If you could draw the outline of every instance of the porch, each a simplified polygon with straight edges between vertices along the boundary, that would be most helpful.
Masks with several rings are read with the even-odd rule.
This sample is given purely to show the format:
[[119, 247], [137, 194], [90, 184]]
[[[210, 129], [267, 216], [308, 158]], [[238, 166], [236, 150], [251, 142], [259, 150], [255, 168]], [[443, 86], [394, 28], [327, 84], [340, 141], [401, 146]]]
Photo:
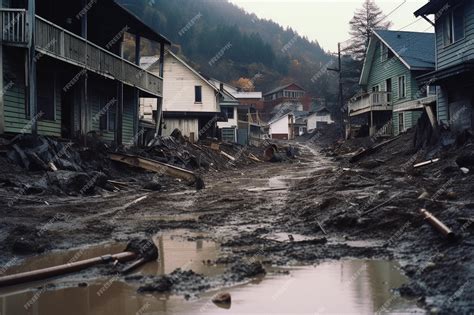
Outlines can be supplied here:
[[[77, 66], [105, 77], [119, 81], [127, 85], [138, 88], [142, 91], [158, 97], [162, 97], [163, 85], [163, 78], [145, 70], [133, 63], [95, 44], [88, 40], [37, 15], [35, 16], [35, 48], [38, 53], [36, 58], [46, 55]], [[0, 11], [1, 43], [5, 45], [27, 48], [30, 41], [32, 40], [28, 30], [28, 11], [24, 9], [10, 9], [2, 8]]]
[[365, 93], [354, 96], [350, 101], [348, 105], [349, 110], [349, 114], [351, 117], [374, 111], [392, 111], [391, 92], [371, 92], [369, 93]]

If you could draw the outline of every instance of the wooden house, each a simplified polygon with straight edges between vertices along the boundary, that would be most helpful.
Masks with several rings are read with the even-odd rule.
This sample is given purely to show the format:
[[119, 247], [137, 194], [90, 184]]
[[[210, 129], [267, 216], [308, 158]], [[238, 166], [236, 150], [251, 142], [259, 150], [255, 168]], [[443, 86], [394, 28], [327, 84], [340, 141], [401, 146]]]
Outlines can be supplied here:
[[[0, 134], [30, 133], [67, 138], [84, 138], [87, 134], [94, 133], [104, 140], [121, 144], [134, 144], [139, 132], [138, 120], [139, 98], [143, 96], [162, 99], [163, 83], [162, 73], [151, 73], [139, 67], [141, 37], [159, 43], [162, 51], [169, 41], [135, 16], [127, 7], [114, 0], [89, 1], [81, 0], [62, 1], [58, 0], [2, 0], [0, 12], [1, 39], [0, 60], [0, 89], [2, 93], [0, 99]], [[123, 42], [125, 34], [133, 36], [135, 45], [135, 62], [124, 59]]]
[[328, 125], [331, 124], [335, 123], [335, 122], [332, 118], [330, 111], [325, 107], [322, 107], [318, 109], [313, 113], [309, 114], [307, 118], [306, 117], [307, 123], [307, 130], [310, 132], [314, 130], [315, 129], [319, 129], [323, 128]]
[[434, 34], [428, 33], [381, 30], [375, 30], [370, 40], [359, 84], [362, 88], [362, 92], [354, 96], [349, 103], [348, 107], [350, 117], [364, 118], [369, 128], [370, 135], [396, 135], [414, 126], [421, 115], [425, 106], [434, 106], [436, 101], [435, 88], [417, 80], [417, 77], [433, 70], [435, 66], [434, 44], [435, 40]]
[[295, 137], [295, 132], [294, 128], [295, 122], [295, 118], [294, 113], [290, 111], [274, 118], [268, 122], [269, 135], [271, 139], [288, 140], [293, 140]]
[[429, 84], [438, 86], [436, 115], [438, 122], [448, 125], [453, 131], [474, 130], [474, 112], [473, 108], [474, 100], [474, 0], [432, 0], [414, 13], [416, 17], [420, 16], [424, 18], [435, 26], [436, 40], [436, 70], [420, 78]]
[[[209, 137], [217, 137], [217, 121], [227, 120], [221, 112], [220, 105], [222, 94], [218, 88], [204, 76], [196, 70], [190, 65], [171, 51], [167, 50], [164, 56], [164, 75], [167, 79], [164, 84], [163, 89], [163, 99], [162, 114], [163, 118], [162, 135], [170, 135], [174, 129], [179, 129], [183, 135], [193, 140]], [[159, 65], [156, 62], [147, 69], [153, 73], [159, 73]], [[142, 102], [142, 106], [147, 106], [150, 108], [156, 108], [156, 101], [151, 105], [148, 101]]]

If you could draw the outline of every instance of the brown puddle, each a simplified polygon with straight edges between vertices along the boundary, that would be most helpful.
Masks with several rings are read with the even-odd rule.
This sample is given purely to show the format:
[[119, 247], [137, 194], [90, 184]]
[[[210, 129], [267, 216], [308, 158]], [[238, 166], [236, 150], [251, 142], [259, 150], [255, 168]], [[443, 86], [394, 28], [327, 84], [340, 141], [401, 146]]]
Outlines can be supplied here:
[[[377, 312], [389, 313], [424, 312], [412, 301], [404, 299], [393, 293], [392, 289], [399, 287], [408, 280], [399, 271], [396, 264], [388, 261], [360, 260], [326, 262], [314, 267], [289, 268], [290, 274], [286, 275], [272, 273], [248, 283], [223, 290], [232, 294], [232, 303], [230, 309], [224, 310], [213, 304], [211, 300], [216, 291], [203, 293], [199, 299], [186, 300], [182, 297], [163, 294], [138, 294], [135, 287], [119, 281], [114, 281], [110, 278], [99, 280], [89, 286], [39, 291], [18, 290], [10, 292], [3, 290], [0, 294], [0, 311], [2, 315], [41, 314], [53, 315], [60, 314], [184, 314], [278, 314], [372, 313]], [[222, 270], [211, 271], [208, 266], [202, 264], [199, 260], [212, 258], [217, 252], [216, 244], [209, 242], [172, 240], [170, 235], [164, 235], [161, 239], [164, 256], [161, 262], [146, 266], [141, 272], [148, 273], [168, 273], [178, 266], [204, 273], [213, 274]]]

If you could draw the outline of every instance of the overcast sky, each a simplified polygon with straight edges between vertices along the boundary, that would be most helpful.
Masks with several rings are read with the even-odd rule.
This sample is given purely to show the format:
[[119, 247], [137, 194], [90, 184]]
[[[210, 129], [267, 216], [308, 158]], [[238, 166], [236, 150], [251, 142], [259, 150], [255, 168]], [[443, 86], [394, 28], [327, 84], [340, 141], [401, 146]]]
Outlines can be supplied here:
[[[361, 7], [363, 0], [228, 0], [249, 12], [254, 13], [260, 18], [271, 19], [285, 27], [290, 26], [301, 35], [306, 36], [311, 40], [317, 40], [325, 50], [337, 51], [337, 43], [345, 41], [349, 38], [349, 22], [357, 8]], [[392, 13], [387, 19], [392, 21], [393, 25], [391, 29], [398, 30], [402, 28], [406, 31], [418, 31], [433, 32], [433, 29], [428, 22], [420, 18], [418, 21], [412, 13], [429, 1], [427, 0], [375, 0], [376, 4], [383, 10], [385, 14], [389, 13], [400, 5], [402, 6]], [[417, 22], [405, 28], [404, 27], [415, 21]]]

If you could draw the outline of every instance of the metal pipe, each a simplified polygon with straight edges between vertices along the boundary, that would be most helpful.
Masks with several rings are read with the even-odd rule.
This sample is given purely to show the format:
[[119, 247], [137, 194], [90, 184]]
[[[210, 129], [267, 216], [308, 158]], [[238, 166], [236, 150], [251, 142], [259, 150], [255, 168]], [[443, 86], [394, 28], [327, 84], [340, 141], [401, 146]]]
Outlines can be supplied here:
[[437, 230], [444, 236], [450, 239], [454, 238], [455, 235], [453, 231], [446, 226], [446, 225], [425, 209], [420, 209], [420, 213], [424, 216], [424, 220], [427, 221]]
[[85, 260], [65, 264], [32, 271], [25, 272], [8, 276], [0, 277], [0, 287], [15, 285], [33, 281], [42, 280], [48, 278], [82, 270], [98, 264], [114, 261], [124, 262], [132, 260], [136, 258], [137, 254], [133, 252], [123, 252], [112, 255], [106, 255]]

